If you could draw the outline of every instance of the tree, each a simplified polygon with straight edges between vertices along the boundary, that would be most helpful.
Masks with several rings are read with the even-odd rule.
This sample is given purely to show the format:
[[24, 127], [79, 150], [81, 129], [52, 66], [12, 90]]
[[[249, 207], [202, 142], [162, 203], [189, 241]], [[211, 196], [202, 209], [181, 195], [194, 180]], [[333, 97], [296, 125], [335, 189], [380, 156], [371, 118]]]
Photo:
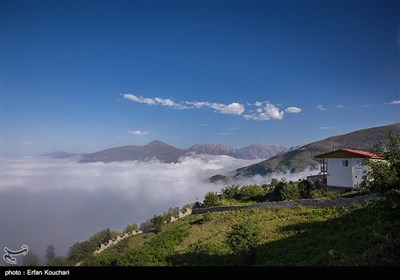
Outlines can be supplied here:
[[227, 240], [227, 244], [231, 247], [232, 251], [244, 258], [245, 262], [250, 262], [254, 260], [255, 254], [255, 250], [256, 246], [259, 242], [260, 238], [260, 230], [258, 226], [249, 220], [245, 220], [233, 225], [228, 235]]
[[49, 245], [46, 250], [46, 257], [47, 263], [48, 263], [55, 258], [55, 249], [54, 245]]
[[298, 185], [298, 187], [300, 194], [301, 198], [311, 198], [311, 195], [312, 191], [316, 189], [310, 182], [306, 180], [302, 180]]
[[383, 197], [383, 201], [381, 202], [384, 208], [391, 210], [394, 215], [400, 216], [400, 142], [400, 133], [388, 132], [386, 136], [387, 141], [385, 147], [375, 147], [374, 152], [383, 157], [383, 160], [379, 160], [371, 159], [366, 161], [370, 169], [365, 180], [364, 179], [363, 185], [367, 187], [370, 191], [381, 193]]
[[290, 200], [299, 199], [300, 197], [300, 192], [298, 187], [296, 183], [291, 181], [287, 182], [283, 181], [280, 181], [274, 188], [271, 195], [272, 200], [280, 201], [285, 200]]
[[386, 136], [387, 141], [384, 147], [375, 146], [374, 152], [381, 156], [382, 156], [383, 160], [370, 159], [366, 162], [370, 170], [367, 176], [365, 181], [364, 179], [364, 184], [372, 191], [381, 193], [385, 193], [392, 190], [400, 190], [400, 133], [388, 132]]
[[124, 233], [130, 233], [138, 229], [138, 226], [134, 223], [130, 224], [128, 224], [125, 228], [123, 232]]
[[257, 185], [245, 185], [240, 188], [240, 194], [241, 200], [245, 201], [252, 200], [258, 201], [262, 200], [263, 196], [265, 195], [265, 191], [264, 190], [261, 186]]
[[156, 215], [149, 221], [151, 221], [153, 229], [154, 232], [157, 233], [161, 232], [162, 227], [164, 220], [162, 215]]
[[205, 195], [203, 203], [205, 207], [211, 207], [219, 205], [219, 198], [217, 194], [218, 193], [213, 192], [209, 192]]

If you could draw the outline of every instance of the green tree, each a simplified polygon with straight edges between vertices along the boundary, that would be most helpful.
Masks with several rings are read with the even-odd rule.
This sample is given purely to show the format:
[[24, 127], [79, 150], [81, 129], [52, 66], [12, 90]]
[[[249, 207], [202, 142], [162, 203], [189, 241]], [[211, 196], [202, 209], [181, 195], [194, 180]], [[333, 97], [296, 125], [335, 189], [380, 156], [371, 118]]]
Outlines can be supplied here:
[[133, 223], [132, 224], [128, 224], [123, 231], [123, 233], [130, 233], [138, 229], [138, 228], [137, 224]]
[[218, 206], [219, 204], [219, 196], [214, 192], [209, 192], [205, 195], [203, 203], [205, 207], [209, 207]]
[[240, 194], [241, 200], [245, 201], [252, 200], [258, 201], [262, 200], [265, 193], [264, 189], [261, 186], [257, 185], [245, 185], [240, 188]]
[[275, 178], [273, 178], [269, 184], [273, 189], [279, 182], [279, 180]]
[[312, 191], [316, 189], [310, 182], [306, 180], [302, 180], [298, 185], [298, 187], [301, 198], [311, 198], [312, 192]]
[[152, 224], [152, 230], [156, 233], [157, 233], [161, 232], [163, 224], [164, 224], [164, 219], [162, 215], [154, 215], [154, 217], [150, 220]]
[[152, 224], [150, 220], [151, 219], [149, 219], [145, 221], [140, 224], [139, 229], [143, 231], [145, 233], [146, 233], [152, 230]]
[[400, 216], [400, 138], [400, 133], [390, 132], [386, 134], [386, 145], [382, 147], [375, 146], [374, 152], [383, 157], [383, 160], [370, 159], [366, 161], [369, 168], [370, 169], [363, 183], [369, 190], [383, 194], [383, 199], [382, 204], [384, 208], [392, 210], [395, 215]]
[[48, 263], [55, 258], [55, 249], [54, 245], [49, 245], [46, 249], [46, 257], [47, 263]]
[[96, 250], [97, 246], [95, 243], [91, 242], [87, 240], [82, 242], [77, 242], [71, 246], [67, 256], [67, 261], [77, 262], [83, 259], [88, 256], [89, 256]]
[[367, 164], [370, 170], [368, 174], [364, 183], [370, 190], [374, 192], [385, 193], [391, 190], [396, 190], [400, 189], [400, 133], [390, 132], [386, 134], [386, 139], [387, 141], [385, 147], [375, 146], [374, 152], [381, 156], [382, 156], [383, 160], [371, 159], [367, 160]]
[[231, 247], [232, 251], [244, 258], [244, 262], [250, 262], [254, 261], [255, 253], [255, 249], [260, 239], [260, 234], [261, 232], [259, 227], [255, 224], [249, 220], [244, 220], [232, 226], [231, 230], [228, 235], [227, 240], [227, 244]]
[[291, 182], [280, 181], [275, 187], [273, 191], [272, 192], [271, 198], [276, 201], [289, 200], [299, 199], [300, 197], [300, 192], [296, 182], [289, 181]]
[[226, 199], [239, 199], [240, 193], [239, 185], [230, 185], [222, 189], [222, 197]]

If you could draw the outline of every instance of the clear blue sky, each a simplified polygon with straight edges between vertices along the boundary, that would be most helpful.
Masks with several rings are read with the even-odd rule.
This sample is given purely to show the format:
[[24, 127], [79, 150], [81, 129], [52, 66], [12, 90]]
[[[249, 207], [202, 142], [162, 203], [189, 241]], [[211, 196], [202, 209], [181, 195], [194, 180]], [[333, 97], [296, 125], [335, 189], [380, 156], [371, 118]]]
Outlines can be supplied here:
[[394, 123], [400, 120], [399, 72], [400, 24], [399, 1], [150, 1], [32, 1], [6, 0], [1, 2], [1, 65], [2, 149], [3, 155], [32, 155], [59, 150], [70, 152], [93, 152], [101, 149], [130, 144], [143, 145], [156, 138], [182, 149], [196, 143], [221, 143], [237, 147], [258, 143], [292, 146], [359, 129]]

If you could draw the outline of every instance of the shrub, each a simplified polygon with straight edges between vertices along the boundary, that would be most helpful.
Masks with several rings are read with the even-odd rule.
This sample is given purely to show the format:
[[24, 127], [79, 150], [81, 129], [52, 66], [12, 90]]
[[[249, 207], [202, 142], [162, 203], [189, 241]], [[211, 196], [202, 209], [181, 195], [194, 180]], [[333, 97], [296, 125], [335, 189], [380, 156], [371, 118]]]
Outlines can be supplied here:
[[228, 186], [223, 189], [222, 190], [222, 197], [226, 199], [239, 199], [240, 197], [240, 190], [238, 185], [230, 185], [232, 186]]
[[150, 220], [151, 222], [153, 227], [153, 231], [156, 233], [162, 232], [161, 231], [163, 225], [164, 219], [165, 218], [161, 215], [156, 215]]
[[205, 197], [203, 203], [205, 207], [209, 207], [218, 206], [219, 204], [219, 198], [217, 194], [218, 193], [212, 192], [208, 192]]
[[286, 182], [280, 181], [275, 187], [273, 191], [271, 196], [272, 200], [282, 201], [283, 200], [288, 200], [299, 199], [300, 197], [300, 192], [298, 187], [296, 183], [291, 181], [290, 182]]
[[283, 190], [283, 188], [285, 184], [285, 182], [281, 181], [277, 183], [273, 189], [271, 194], [270, 196], [271, 200], [276, 200], [278, 201], [283, 200], [281, 194]]
[[130, 224], [128, 224], [123, 231], [123, 233], [130, 233], [138, 229], [138, 226], [134, 223]]
[[249, 220], [245, 220], [233, 225], [231, 230], [228, 235], [227, 240], [227, 244], [231, 247], [232, 251], [244, 258], [245, 262], [252, 261], [255, 254], [255, 249], [260, 239], [260, 230], [258, 226]]
[[393, 133], [390, 132], [386, 134], [387, 143], [384, 147], [375, 146], [374, 152], [382, 156], [385, 161], [371, 159], [365, 161], [370, 170], [362, 184], [365, 189], [375, 192], [381, 193], [383, 197], [383, 202], [377, 202], [377, 206], [393, 212], [394, 215], [399, 216], [400, 211], [400, 133]]
[[298, 185], [299, 192], [301, 197], [304, 198], [311, 198], [311, 192], [316, 189], [310, 182], [306, 180], [302, 180]]
[[245, 186], [242, 186], [240, 189], [240, 196], [241, 200], [247, 201], [250, 200], [261, 200], [263, 196], [265, 193], [262, 187], [257, 185], [249, 185]]
[[300, 197], [300, 193], [298, 187], [296, 183], [290, 181], [290, 182], [285, 184], [283, 188], [283, 190], [281, 194], [282, 196], [282, 200], [288, 200], [299, 199]]

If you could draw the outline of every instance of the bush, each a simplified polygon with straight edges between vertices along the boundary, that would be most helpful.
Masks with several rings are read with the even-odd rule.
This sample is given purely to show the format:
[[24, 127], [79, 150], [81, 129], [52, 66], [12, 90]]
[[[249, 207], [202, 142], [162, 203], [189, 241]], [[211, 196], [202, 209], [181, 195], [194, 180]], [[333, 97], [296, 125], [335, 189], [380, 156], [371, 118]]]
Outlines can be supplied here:
[[311, 198], [311, 192], [316, 189], [315, 186], [308, 181], [306, 180], [302, 180], [298, 185], [298, 187], [301, 198]]
[[138, 228], [138, 226], [134, 223], [130, 224], [128, 224], [123, 231], [123, 233], [130, 233], [137, 230]]
[[291, 181], [290, 182], [286, 182], [280, 181], [275, 187], [273, 191], [271, 196], [272, 200], [282, 201], [283, 200], [290, 200], [299, 199], [300, 197], [300, 192], [298, 187], [296, 183]]
[[400, 217], [400, 211], [397, 210], [400, 209], [400, 189], [394, 189], [387, 191], [383, 196], [383, 202], [382, 202], [385, 208], [385, 209], [392, 210], [394, 214], [398, 217]]
[[161, 232], [162, 227], [164, 222], [164, 217], [161, 215], [156, 216], [156, 215], [149, 221], [151, 221], [153, 228], [153, 232], [157, 233]]
[[262, 199], [265, 194], [265, 193], [264, 189], [260, 186], [256, 185], [248, 185], [246, 186], [242, 186], [240, 189], [240, 199], [244, 201], [253, 200], [257, 201]]
[[218, 206], [219, 204], [219, 198], [217, 194], [218, 193], [212, 192], [208, 192], [205, 197], [203, 203], [205, 207], [209, 207]]
[[386, 143], [385, 147], [375, 147], [375, 153], [382, 156], [385, 161], [371, 159], [366, 161], [366, 163], [370, 169], [362, 185], [368, 190], [383, 194], [384, 199], [381, 204], [388, 210], [393, 211], [395, 215], [399, 215], [400, 203], [400, 133], [392, 133], [390, 132], [386, 134], [387, 143]]
[[290, 200], [299, 199], [300, 197], [300, 193], [297, 184], [293, 182], [290, 182], [284, 185], [282, 193], [281, 193], [283, 201], [284, 200]]
[[228, 235], [227, 240], [227, 244], [231, 247], [232, 251], [244, 258], [245, 262], [252, 261], [255, 254], [255, 249], [259, 242], [260, 238], [260, 230], [258, 226], [249, 220], [245, 220], [233, 225], [231, 230]]
[[223, 189], [222, 190], [222, 197], [226, 199], [239, 199], [240, 197], [240, 190], [238, 185], [230, 185], [232, 186], [228, 186]]

